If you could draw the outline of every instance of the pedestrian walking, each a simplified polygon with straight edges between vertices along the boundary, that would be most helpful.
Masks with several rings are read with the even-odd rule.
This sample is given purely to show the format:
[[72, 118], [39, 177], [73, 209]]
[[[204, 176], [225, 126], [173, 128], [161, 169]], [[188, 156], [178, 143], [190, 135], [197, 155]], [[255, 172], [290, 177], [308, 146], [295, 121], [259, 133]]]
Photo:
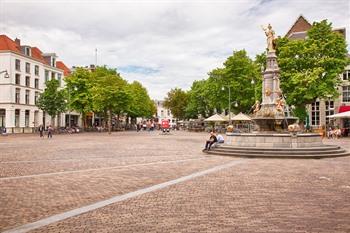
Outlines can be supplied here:
[[41, 124], [38, 129], [38, 130], [40, 134], [40, 138], [44, 137], [43, 136], [44, 128], [45, 127]]
[[51, 125], [49, 125], [48, 130], [48, 138], [52, 138], [52, 135], [53, 129]]

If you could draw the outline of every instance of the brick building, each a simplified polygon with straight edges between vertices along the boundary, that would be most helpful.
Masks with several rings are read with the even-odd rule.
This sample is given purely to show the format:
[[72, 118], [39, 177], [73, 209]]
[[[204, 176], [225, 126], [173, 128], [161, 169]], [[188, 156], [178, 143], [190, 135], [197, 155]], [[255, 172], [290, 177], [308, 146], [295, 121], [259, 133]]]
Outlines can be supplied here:
[[[308, 120], [312, 128], [318, 128], [324, 125], [328, 125], [330, 124], [342, 127], [343, 128], [350, 128], [350, 119], [338, 119], [333, 122], [327, 116], [347, 111], [350, 111], [350, 65], [345, 68], [343, 73], [338, 76], [342, 80], [342, 84], [338, 88], [340, 94], [338, 98], [332, 99], [333, 98], [325, 99], [318, 99], [313, 103], [307, 107], [308, 111], [309, 118]], [[285, 36], [286, 37], [293, 40], [304, 39], [307, 37], [307, 32], [312, 26], [301, 14], [289, 30]], [[346, 35], [346, 28], [338, 28], [332, 30], [342, 34], [345, 39]]]

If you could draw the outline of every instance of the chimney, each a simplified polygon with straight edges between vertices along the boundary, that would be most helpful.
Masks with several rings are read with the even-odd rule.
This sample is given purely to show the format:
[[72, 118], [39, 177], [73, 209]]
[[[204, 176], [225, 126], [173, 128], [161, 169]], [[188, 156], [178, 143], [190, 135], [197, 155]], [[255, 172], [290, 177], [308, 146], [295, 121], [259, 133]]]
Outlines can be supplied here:
[[16, 38], [15, 41], [15, 42], [19, 48], [21, 46], [20, 39]]

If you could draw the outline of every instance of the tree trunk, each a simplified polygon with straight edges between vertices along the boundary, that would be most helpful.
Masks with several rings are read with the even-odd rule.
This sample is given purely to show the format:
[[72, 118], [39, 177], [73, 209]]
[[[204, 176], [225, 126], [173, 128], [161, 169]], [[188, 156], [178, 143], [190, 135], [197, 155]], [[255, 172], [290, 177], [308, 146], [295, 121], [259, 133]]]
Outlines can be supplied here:
[[108, 134], [111, 134], [111, 129], [112, 123], [111, 125], [112, 121], [111, 123], [112, 120], [112, 117], [111, 110], [108, 110]]
[[54, 129], [55, 127], [55, 116], [51, 116], [51, 125]]

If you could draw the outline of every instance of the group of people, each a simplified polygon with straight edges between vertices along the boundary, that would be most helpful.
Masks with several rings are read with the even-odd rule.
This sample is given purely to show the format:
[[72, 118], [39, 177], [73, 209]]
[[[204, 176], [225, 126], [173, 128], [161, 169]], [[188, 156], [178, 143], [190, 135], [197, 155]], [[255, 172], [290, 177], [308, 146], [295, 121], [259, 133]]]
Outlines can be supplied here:
[[335, 128], [333, 129], [332, 127], [328, 127], [330, 128], [327, 131], [327, 138], [330, 139], [330, 138], [337, 139], [341, 137], [342, 136], [342, 132], [340, 128]]
[[204, 150], [205, 150], [209, 151], [211, 148], [213, 144], [218, 143], [224, 143], [224, 139], [222, 135], [220, 134], [216, 134], [216, 133], [212, 131], [211, 133], [210, 131], [210, 137], [208, 141], [207, 139], [205, 146]]
[[[50, 124], [48, 127], [47, 125], [46, 131], [48, 132], [47, 135], [48, 138], [52, 138], [52, 134], [54, 129], [53, 128]], [[40, 125], [38, 129], [39, 133], [41, 138], [45, 136], [44, 135], [45, 127], [42, 125]]]

